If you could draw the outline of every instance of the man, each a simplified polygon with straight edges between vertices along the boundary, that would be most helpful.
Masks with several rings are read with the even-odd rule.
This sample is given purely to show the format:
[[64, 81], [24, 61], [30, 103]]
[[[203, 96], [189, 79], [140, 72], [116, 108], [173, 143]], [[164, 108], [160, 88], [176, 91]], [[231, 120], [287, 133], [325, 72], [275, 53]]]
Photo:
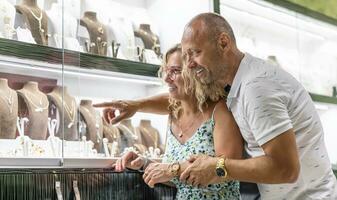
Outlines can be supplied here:
[[[191, 165], [184, 171], [179, 173], [180, 179], [197, 186], [203, 186], [232, 179], [257, 183], [262, 199], [337, 199], [337, 185], [325, 147], [322, 126], [311, 98], [299, 82], [281, 68], [269, 64], [248, 54], [244, 54], [237, 49], [234, 35], [230, 26], [224, 18], [216, 14], [210, 13], [205, 13], [197, 16], [190, 21], [185, 28], [182, 40], [183, 55], [189, 74], [205, 87], [220, 81], [225, 86], [231, 86], [227, 99], [227, 106], [232, 113], [239, 127], [245, 142], [245, 149], [250, 158], [239, 160], [211, 157], [203, 155], [195, 155], [190, 158]], [[120, 118], [132, 116], [137, 110], [145, 112], [166, 113], [167, 98], [164, 94], [139, 101], [120, 102], [104, 104], [99, 106], [114, 106], [121, 109], [121, 114]], [[151, 185], [156, 184], [156, 177], [149, 181]]]

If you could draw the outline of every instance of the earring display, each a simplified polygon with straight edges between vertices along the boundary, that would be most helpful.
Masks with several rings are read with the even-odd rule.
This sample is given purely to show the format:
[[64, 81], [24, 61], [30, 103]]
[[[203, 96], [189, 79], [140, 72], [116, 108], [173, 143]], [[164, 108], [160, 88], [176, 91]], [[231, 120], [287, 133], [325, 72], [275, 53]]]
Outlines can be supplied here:
[[[25, 23], [27, 23], [30, 30], [34, 39], [37, 44], [46, 45], [47, 47], [48, 43], [48, 19], [46, 14], [42, 9], [38, 7], [36, 0], [23, 0], [21, 4], [15, 6], [16, 10], [18, 13], [23, 15], [25, 20]], [[24, 23], [23, 21], [22, 24]]]
[[80, 25], [86, 27], [87, 30], [89, 34], [90, 40], [90, 44], [88, 50], [89, 54], [90, 53], [107, 56], [107, 33], [106, 29], [104, 25], [98, 21], [96, 12], [86, 11], [88, 12], [85, 12], [83, 17], [80, 21]]
[[140, 38], [142, 40], [145, 49], [143, 53], [142, 51], [143, 56], [146, 60], [145, 62], [151, 63], [154, 64], [161, 64], [161, 58], [160, 60], [161, 54], [159, 38], [156, 34], [153, 33], [151, 29], [149, 24], [140, 24], [139, 28], [138, 30], [134, 32], [135, 36]]

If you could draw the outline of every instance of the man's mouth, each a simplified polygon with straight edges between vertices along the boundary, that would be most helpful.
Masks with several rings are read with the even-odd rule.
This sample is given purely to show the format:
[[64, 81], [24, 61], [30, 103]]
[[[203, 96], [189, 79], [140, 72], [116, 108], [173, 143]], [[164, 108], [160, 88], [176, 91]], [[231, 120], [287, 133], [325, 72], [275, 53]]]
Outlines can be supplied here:
[[200, 77], [202, 74], [202, 72], [205, 70], [202, 68], [198, 68], [196, 71], [196, 76]]

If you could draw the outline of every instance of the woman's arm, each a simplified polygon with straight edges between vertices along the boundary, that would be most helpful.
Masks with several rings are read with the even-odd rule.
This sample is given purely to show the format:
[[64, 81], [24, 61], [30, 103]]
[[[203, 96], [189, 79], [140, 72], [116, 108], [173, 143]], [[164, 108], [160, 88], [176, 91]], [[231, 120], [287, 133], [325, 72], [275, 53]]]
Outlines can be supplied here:
[[[103, 112], [104, 119], [108, 122], [114, 124], [119, 122], [124, 119], [130, 118], [137, 112], [142, 112], [158, 114], [168, 114], [168, 104], [169, 106], [168, 98], [169, 98], [167, 93], [157, 95], [137, 100], [118, 100], [114, 101], [95, 104], [92, 106], [97, 107], [105, 108]], [[121, 115], [115, 116], [115, 110], [119, 110], [120, 114]]]

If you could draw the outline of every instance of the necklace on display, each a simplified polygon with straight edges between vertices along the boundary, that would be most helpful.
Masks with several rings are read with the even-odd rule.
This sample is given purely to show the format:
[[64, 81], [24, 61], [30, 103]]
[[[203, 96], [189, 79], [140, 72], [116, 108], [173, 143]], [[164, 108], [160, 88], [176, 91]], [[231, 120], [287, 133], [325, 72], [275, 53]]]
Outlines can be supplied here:
[[154, 143], [154, 147], [157, 148], [158, 146], [157, 142], [158, 138], [158, 134], [154, 132], [154, 138], [153, 138], [151, 133], [150, 132], [150, 131], [145, 128], [141, 128], [146, 134], [148, 137], [152, 139]]
[[5, 95], [1, 95], [1, 100], [2, 98], [5, 102], [6, 100], [6, 106], [8, 103], [8, 106], [10, 114], [12, 114], [14, 105], [13, 102], [13, 95], [14, 91], [13, 93], [10, 89], [9, 92], [9, 94], [7, 95], [3, 93]]
[[136, 129], [133, 127], [132, 126], [133, 131], [131, 131], [131, 129], [125, 125], [120, 123], [119, 125], [120, 125], [122, 129], [126, 130], [130, 135], [131, 133], [131, 137], [132, 136], [134, 140], [138, 140], [138, 135], [137, 137]]
[[[86, 113], [87, 111], [88, 115], [95, 124], [95, 126], [96, 130], [95, 130], [97, 138], [97, 143], [99, 143], [102, 138], [101, 137], [99, 134], [99, 126], [97, 116], [95, 114], [91, 113], [89, 109], [85, 107], [81, 107], [85, 110]], [[88, 124], [87, 120], [86, 123]]]
[[152, 50], [154, 50], [159, 47], [161, 46], [158, 44], [158, 38], [155, 34], [151, 34], [141, 29], [138, 30], [143, 34], [148, 37], [150, 37], [153, 42]]
[[178, 119], [177, 123], [178, 127], [180, 130], [180, 132], [178, 134], [179, 138], [182, 138], [184, 134], [192, 128], [198, 120], [197, 119], [201, 116], [201, 112], [200, 112], [193, 118], [192, 123], [191, 121], [188, 125], [184, 126], [188, 128], [183, 128], [180, 120]]
[[[47, 110], [49, 105], [48, 106], [48, 102], [46, 103], [47, 105], [43, 106], [43, 101], [42, 97], [43, 99], [42, 95], [41, 98], [38, 97], [31, 92], [26, 92], [26, 96], [25, 94], [27, 100], [35, 107], [35, 112], [39, 112], [41, 113], [45, 110]], [[39, 105], [36, 105], [34, 101], [30, 98], [33, 97], [37, 100], [39, 100]], [[27, 94], [30, 93], [29, 95]]]
[[45, 31], [42, 27], [42, 20], [43, 16], [43, 12], [41, 9], [40, 16], [39, 17], [35, 15], [33, 11], [32, 12], [31, 8], [28, 8], [33, 17], [38, 21], [39, 25], [39, 29], [41, 33], [44, 33]]
[[74, 99], [72, 99], [71, 103], [71, 107], [69, 107], [67, 103], [66, 103], [63, 98], [63, 101], [62, 99], [58, 94], [57, 96], [62, 103], [64, 108], [64, 109], [69, 117], [70, 118], [70, 122], [67, 127], [70, 128], [74, 125], [75, 121], [76, 104]]
[[97, 30], [99, 34], [103, 35], [104, 34], [104, 30], [103, 25], [99, 24], [101, 23], [96, 22], [89, 18], [88, 17], [88, 21], [92, 24], [98, 26]]

